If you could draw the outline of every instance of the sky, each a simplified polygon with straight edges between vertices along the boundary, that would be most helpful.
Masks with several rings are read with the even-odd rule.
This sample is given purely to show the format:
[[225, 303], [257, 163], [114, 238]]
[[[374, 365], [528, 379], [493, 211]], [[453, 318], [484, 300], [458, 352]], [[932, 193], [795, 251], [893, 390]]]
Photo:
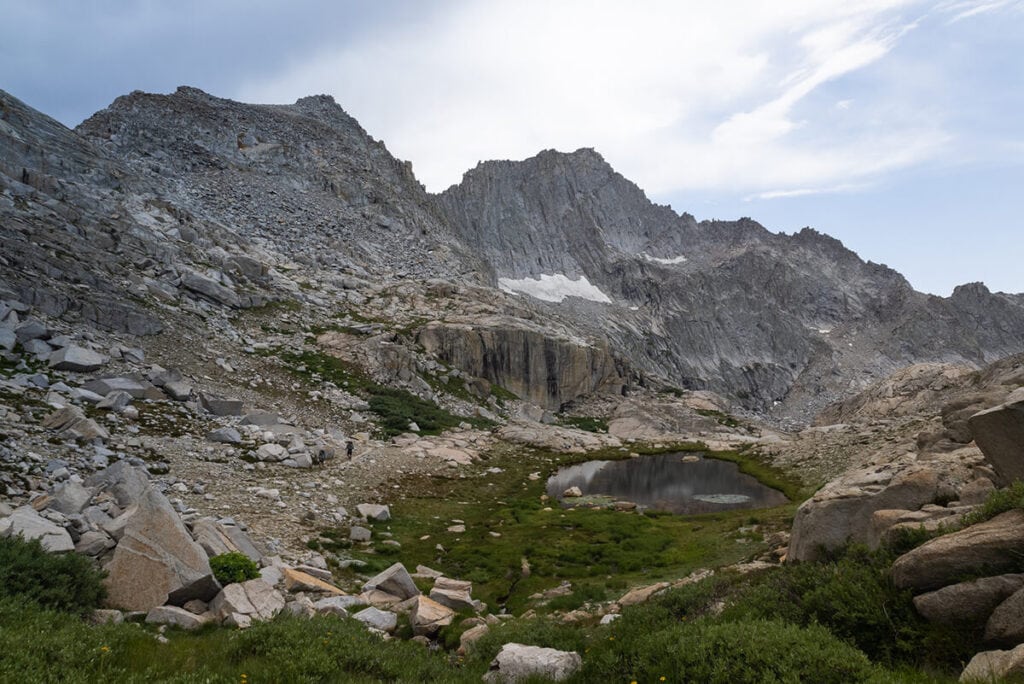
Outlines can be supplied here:
[[983, 281], [994, 291], [1024, 291], [1024, 0], [725, 0], [716, 3], [682, 0], [344, 0], [0, 0], [0, 88], [71, 127], [128, 91], [167, 92], [188, 84], [222, 97], [261, 103], [287, 103], [309, 94], [328, 93], [396, 156], [411, 161], [418, 179], [434, 192], [443, 190], [483, 159], [525, 159], [544, 149], [596, 148], [615, 169], [644, 189], [652, 200], [702, 219], [752, 217], [773, 232], [794, 232], [807, 225], [836, 237], [865, 259], [896, 268], [919, 290], [946, 296], [960, 283]]

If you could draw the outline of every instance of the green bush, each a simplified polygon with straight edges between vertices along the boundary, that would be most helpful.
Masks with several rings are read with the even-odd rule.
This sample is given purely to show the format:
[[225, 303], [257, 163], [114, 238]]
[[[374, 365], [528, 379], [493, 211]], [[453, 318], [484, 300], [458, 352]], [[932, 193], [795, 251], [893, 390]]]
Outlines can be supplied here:
[[28, 600], [47, 608], [65, 612], [84, 614], [97, 607], [106, 595], [102, 581], [104, 574], [87, 557], [72, 553], [64, 554], [55, 554], [45, 551], [38, 540], [27, 541], [19, 536], [0, 539], [0, 596]]
[[739, 592], [722, 614], [723, 620], [760, 619], [780, 619], [799, 626], [822, 625], [839, 638], [858, 647], [874, 661], [890, 665], [905, 663], [916, 665], [926, 664], [944, 667], [956, 667], [973, 652], [977, 637], [967, 633], [958, 633], [926, 622], [914, 609], [911, 592], [897, 589], [888, 577], [893, 557], [884, 551], [870, 552], [862, 547], [852, 547], [837, 559], [829, 562], [785, 565], [769, 573]]
[[821, 626], [800, 627], [779, 621], [747, 620], [725, 623], [702, 620], [695, 623], [678, 623], [661, 630], [632, 635], [626, 640], [619, 628], [584, 657], [583, 668], [576, 679], [581, 682], [614, 681], [656, 682], [660, 681], [735, 684], [773, 682], [815, 682], [819, 684], [842, 684], [867, 681], [879, 673], [862, 652], [838, 639]]
[[1024, 481], [1016, 480], [1009, 486], [992, 492], [980, 507], [963, 516], [962, 525], [967, 526], [986, 521], [1002, 513], [1015, 509], [1024, 509]]
[[210, 559], [210, 565], [216, 579], [223, 585], [242, 582], [260, 577], [258, 565], [241, 552], [230, 552], [215, 556]]

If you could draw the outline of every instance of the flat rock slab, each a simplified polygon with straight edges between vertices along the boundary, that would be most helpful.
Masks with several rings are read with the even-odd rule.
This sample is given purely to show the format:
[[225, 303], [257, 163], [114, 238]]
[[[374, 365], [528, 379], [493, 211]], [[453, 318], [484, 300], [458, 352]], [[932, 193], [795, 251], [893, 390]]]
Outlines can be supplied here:
[[317, 613], [324, 614], [348, 615], [349, 609], [357, 607], [363, 607], [367, 605], [366, 601], [362, 598], [358, 596], [353, 596], [345, 595], [343, 596], [334, 596], [318, 600], [312, 605]]
[[210, 604], [210, 610], [222, 621], [226, 620], [234, 614], [246, 615], [252, 620], [269, 620], [285, 608], [285, 602], [284, 597], [268, 583], [262, 579], [253, 579], [245, 582], [229, 584], [223, 588]]
[[397, 628], [397, 615], [389, 611], [381, 610], [374, 607], [368, 607], [352, 615], [353, 618], [362, 622], [368, 626], [384, 632], [391, 633]]
[[324, 581], [306, 573], [290, 568], [283, 568], [282, 573], [286, 590], [292, 592], [305, 591], [341, 595], [345, 593], [342, 590]]
[[999, 515], [990, 520], [932, 540], [900, 557], [894, 563], [891, 571], [894, 584], [899, 588], [923, 592], [933, 590], [956, 583], [958, 579], [966, 576], [989, 575], [1011, 572], [1019, 567], [1019, 559], [1024, 553], [1024, 510], [1012, 510]]
[[582, 659], [578, 653], [512, 643], [504, 645], [490, 665], [490, 671], [484, 675], [484, 681], [499, 684], [509, 684], [532, 678], [545, 678], [554, 681], [561, 681], [571, 676], [581, 667]]
[[228, 398], [205, 392], [200, 392], [200, 402], [203, 408], [213, 415], [222, 416], [238, 416], [243, 414], [244, 403], [240, 400], [232, 398]]
[[103, 366], [107, 361], [106, 357], [96, 352], [74, 345], [70, 345], [52, 352], [48, 360], [49, 366], [55, 370], [65, 370], [81, 372], [89, 372], [97, 370]]

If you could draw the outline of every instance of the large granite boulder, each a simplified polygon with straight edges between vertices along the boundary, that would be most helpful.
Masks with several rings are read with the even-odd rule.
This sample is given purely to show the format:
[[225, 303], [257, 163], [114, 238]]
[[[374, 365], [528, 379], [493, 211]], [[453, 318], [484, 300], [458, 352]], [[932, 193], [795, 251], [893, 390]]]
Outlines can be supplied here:
[[971, 416], [968, 422], [975, 441], [995, 470], [1006, 483], [1019, 479], [1024, 479], [1024, 387], [1010, 394], [1007, 402], [995, 407], [982, 411]]
[[999, 515], [990, 520], [932, 540], [898, 558], [891, 567], [892, 579], [897, 587], [922, 592], [934, 590], [955, 583], [964, 576], [992, 575], [1011, 572], [1019, 569], [1024, 552], [1024, 510], [1012, 510]]
[[432, 637], [438, 633], [440, 629], [451, 624], [456, 614], [453, 610], [425, 596], [420, 595], [415, 598], [415, 603], [410, 614], [410, 621], [415, 635]]
[[850, 542], [867, 543], [872, 536], [872, 513], [888, 509], [915, 510], [934, 501], [943, 488], [941, 473], [927, 464], [893, 464], [874, 466], [853, 471], [830, 483], [801, 505], [795, 517], [787, 560], [796, 561], [820, 560], [826, 551], [840, 548]]
[[986, 625], [985, 634], [986, 641], [1006, 645], [1015, 645], [1024, 642], [1024, 590], [1019, 589], [995, 607]]
[[944, 587], [915, 597], [914, 606], [921, 615], [931, 622], [953, 626], [970, 626], [979, 627], [985, 625], [995, 608], [1024, 586], [1024, 574], [1008, 574], [990, 577], [985, 577]]
[[92, 487], [100, 488], [112, 495], [119, 507], [125, 508], [137, 502], [140, 498], [149, 488], [149, 477], [144, 469], [132, 466], [126, 459], [115, 463], [88, 478], [86, 484]]
[[99, 369], [107, 362], [107, 358], [97, 352], [73, 345], [69, 345], [53, 352], [49, 357], [48, 362], [50, 367], [55, 370], [65, 370], [83, 372], [91, 372]]
[[194, 538], [203, 548], [210, 557], [231, 552], [240, 552], [255, 562], [259, 562], [262, 555], [246, 532], [239, 526], [225, 524], [211, 517], [203, 517], [192, 523], [192, 533]]
[[216, 596], [220, 588], [211, 571], [207, 556], [202, 547], [193, 540], [179, 517], [165, 497], [154, 489], [148, 488], [124, 515], [128, 516], [122, 535], [111, 560], [104, 569], [109, 573], [104, 582], [108, 590], [108, 601], [111, 606], [129, 610], [147, 610], [167, 603], [180, 605], [192, 599], [210, 600]]
[[510, 684], [529, 679], [546, 679], [554, 681], [561, 681], [573, 675], [582, 665], [582, 659], [578, 653], [513, 643], [509, 643], [504, 645], [490, 665], [490, 671], [484, 675], [484, 681], [495, 684]]

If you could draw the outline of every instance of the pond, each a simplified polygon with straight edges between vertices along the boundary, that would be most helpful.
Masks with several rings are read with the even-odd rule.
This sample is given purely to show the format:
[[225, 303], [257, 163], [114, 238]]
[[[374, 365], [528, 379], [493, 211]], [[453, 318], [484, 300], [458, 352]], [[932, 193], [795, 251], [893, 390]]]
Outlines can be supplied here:
[[561, 469], [548, 480], [546, 490], [549, 496], [570, 505], [574, 499], [562, 495], [570, 487], [579, 487], [585, 498], [580, 503], [588, 502], [592, 497], [633, 502], [639, 507], [667, 511], [678, 514], [695, 514], [737, 509], [769, 508], [786, 503], [788, 499], [780, 492], [764, 485], [753, 477], [739, 472], [736, 464], [689, 453], [676, 453], [639, 457], [618, 461], [591, 461]]

